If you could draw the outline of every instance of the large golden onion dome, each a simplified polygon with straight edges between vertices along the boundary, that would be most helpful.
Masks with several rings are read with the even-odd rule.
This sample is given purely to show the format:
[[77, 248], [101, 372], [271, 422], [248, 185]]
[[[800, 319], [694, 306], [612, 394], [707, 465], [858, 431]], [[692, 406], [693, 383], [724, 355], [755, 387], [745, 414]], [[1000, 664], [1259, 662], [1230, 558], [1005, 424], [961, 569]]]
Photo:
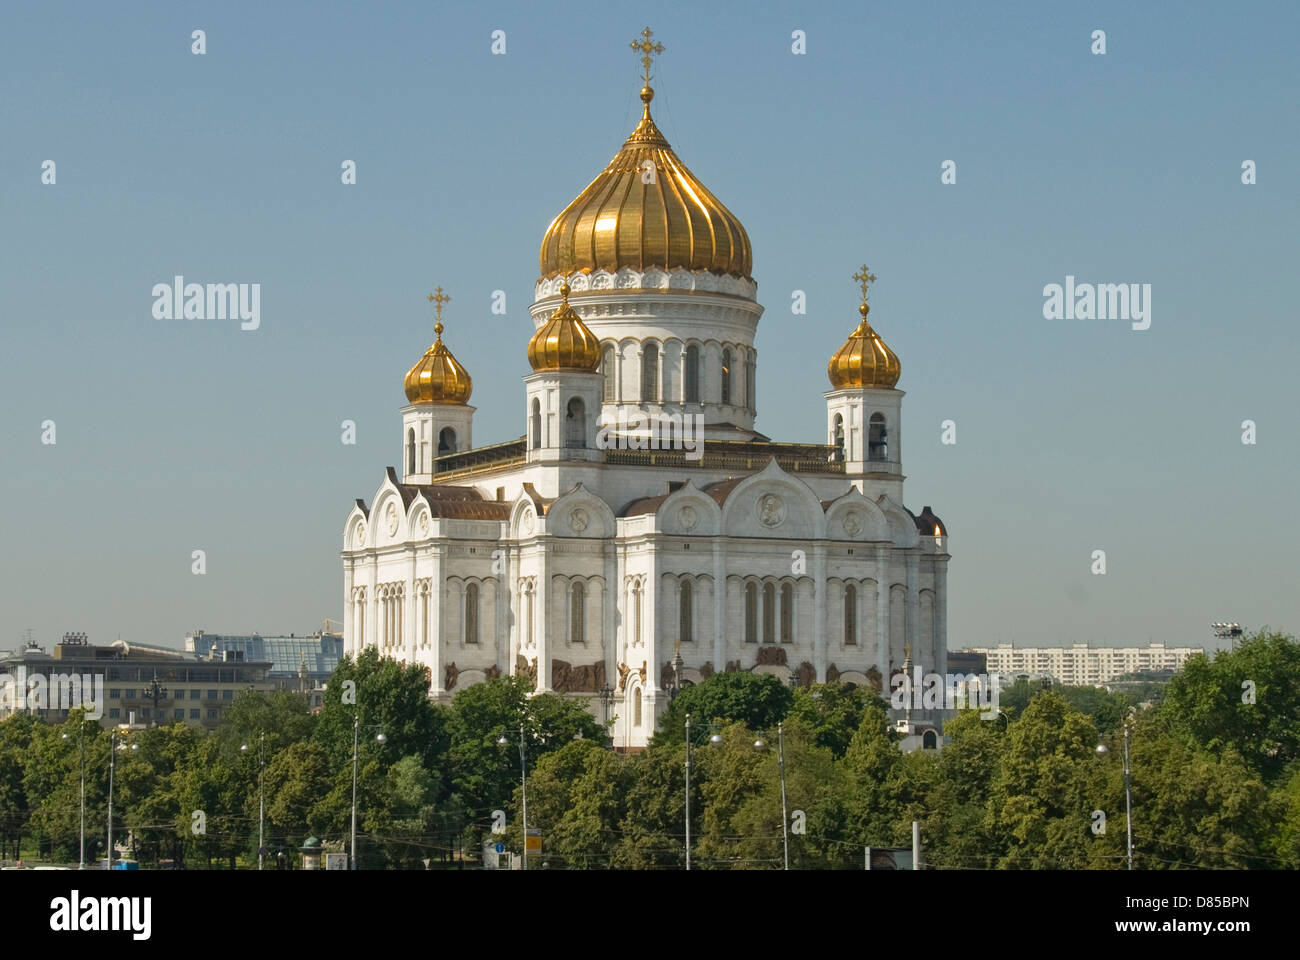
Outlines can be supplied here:
[[751, 279], [752, 257], [750, 242], [743, 225], [679, 160], [651, 118], [649, 106], [655, 92], [647, 83], [642, 89], [643, 118], [602, 173], [552, 221], [541, 244], [539, 266], [542, 279], [575, 272], [616, 271], [621, 268], [706, 271]]
[[437, 303], [437, 318], [435, 324], [435, 341], [416, 364], [408, 372], [404, 380], [405, 393], [410, 404], [467, 404], [472, 391], [472, 379], [464, 367], [455, 359], [442, 340], [443, 325], [441, 321], [441, 305], [451, 299], [442, 294], [442, 287], [437, 287], [437, 296], [430, 294], [429, 299]]
[[568, 303], [569, 287], [566, 281], [561, 286], [562, 303], [541, 327], [536, 330], [528, 345], [528, 359], [534, 371], [578, 371], [586, 373], [595, 372], [601, 361], [601, 351], [598, 339]]
[[883, 341], [867, 321], [870, 306], [866, 302], [866, 287], [876, 278], [865, 271], [865, 265], [860, 273], [853, 276], [862, 282], [863, 300], [859, 308], [861, 322], [841, 348], [830, 359], [827, 370], [832, 389], [894, 388], [901, 376], [901, 365], [898, 357]]

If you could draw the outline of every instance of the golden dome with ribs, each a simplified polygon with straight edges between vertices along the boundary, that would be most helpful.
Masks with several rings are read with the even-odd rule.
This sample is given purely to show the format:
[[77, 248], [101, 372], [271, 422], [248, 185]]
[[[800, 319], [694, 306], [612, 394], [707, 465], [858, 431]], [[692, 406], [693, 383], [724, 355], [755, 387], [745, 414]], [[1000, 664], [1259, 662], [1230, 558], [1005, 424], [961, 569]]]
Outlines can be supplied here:
[[561, 283], [562, 303], [541, 327], [536, 330], [528, 345], [528, 359], [534, 371], [566, 371], [595, 372], [601, 361], [601, 351], [598, 339], [568, 303], [569, 287], [567, 283]]
[[579, 272], [614, 271], [619, 268], [706, 271], [751, 279], [752, 253], [749, 238], [740, 221], [683, 165], [651, 118], [649, 105], [654, 91], [647, 85], [642, 88], [643, 117], [606, 169], [553, 220], [543, 239], [538, 259], [542, 279]]

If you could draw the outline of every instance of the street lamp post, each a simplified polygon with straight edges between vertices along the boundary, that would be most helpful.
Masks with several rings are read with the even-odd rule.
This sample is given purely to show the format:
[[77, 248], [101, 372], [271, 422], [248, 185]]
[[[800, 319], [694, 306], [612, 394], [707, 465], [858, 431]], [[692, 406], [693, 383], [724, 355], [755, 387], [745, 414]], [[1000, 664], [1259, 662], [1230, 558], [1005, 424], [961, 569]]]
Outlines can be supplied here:
[[[79, 721], [80, 781], [79, 844], [80, 848], [78, 870], [84, 870], [86, 866], [85, 861], [85, 760], [84, 741], [85, 719], [83, 715]], [[68, 734], [64, 733], [61, 738], [68, 739]]]
[[[528, 841], [526, 791], [526, 767], [525, 734], [524, 722], [520, 726], [519, 752], [521, 767], [521, 803], [523, 839], [522, 869], [527, 871]], [[498, 746], [504, 746], [509, 742], [503, 732], [497, 740]]]
[[[1132, 814], [1131, 793], [1130, 735], [1132, 719], [1131, 712], [1125, 719], [1123, 725], [1124, 748], [1123, 755], [1123, 773], [1125, 793], [1126, 813], [1126, 857], [1127, 869], [1131, 871], [1133, 866]], [[1095, 752], [1100, 757], [1106, 757], [1110, 751], [1104, 744], [1099, 744]]]
[[[115, 758], [119, 745], [116, 741], [117, 731], [112, 731], [110, 735], [110, 772], [107, 814], [107, 845], [105, 865], [105, 870], [111, 870], [114, 849], [112, 840], [113, 830], [112, 800], [113, 796], [115, 762]], [[131, 743], [130, 750], [138, 750], [138, 744]], [[126, 746], [124, 742], [119, 746], [123, 748]]]
[[[349, 870], [357, 870], [356, 859], [357, 821], [357, 786], [358, 760], [359, 712], [354, 717], [353, 771], [351, 822], [351, 845], [349, 857]], [[374, 729], [379, 730], [376, 736], [376, 741], [381, 744], [385, 743], [387, 738], [383, 732], [380, 725], [367, 725], [367, 730]]]
[[[263, 785], [264, 763], [264, 730], [259, 736], [259, 775], [258, 779], [259, 793], [259, 824], [258, 857], [258, 871], [263, 870], [264, 842], [264, 800]], [[248, 751], [248, 743], [241, 745], [241, 752]]]
[[[782, 815], [783, 845], [783, 869], [789, 871], [788, 826], [786, 783], [783, 750], [783, 737], [782, 724], [778, 722], [778, 764], [781, 787]], [[754, 741], [754, 750], [761, 752], [767, 749], [767, 745], [762, 739]]]
[[691, 841], [690, 828], [691, 754], [692, 748], [690, 726], [690, 714], [688, 713], [685, 718], [686, 757], [685, 762], [685, 868], [688, 872], [691, 868]]

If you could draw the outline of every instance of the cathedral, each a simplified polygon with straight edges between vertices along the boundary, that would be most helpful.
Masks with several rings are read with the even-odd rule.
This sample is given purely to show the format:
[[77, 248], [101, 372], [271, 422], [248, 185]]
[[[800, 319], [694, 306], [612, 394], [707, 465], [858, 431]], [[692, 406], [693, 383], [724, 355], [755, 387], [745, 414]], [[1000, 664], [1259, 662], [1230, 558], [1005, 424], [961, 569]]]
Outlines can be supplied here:
[[400, 470], [390, 467], [368, 505], [357, 499], [342, 528], [346, 654], [377, 646], [381, 655], [428, 667], [431, 697], [446, 701], [466, 686], [503, 673], [528, 675], [536, 689], [583, 699], [620, 747], [644, 747], [673, 693], [720, 671], [766, 672], [794, 685], [839, 679], [884, 690], [907, 658], [928, 672], [946, 672], [947, 531], [928, 506], [915, 514], [903, 504], [900, 361], [868, 321], [870, 272], [860, 269], [861, 316], [828, 362], [824, 443], [776, 442], [756, 430], [756, 332], [761, 315], [749, 238], [739, 219], [682, 163], [652, 119], [651, 54], [663, 50], [647, 29], [633, 47], [643, 56], [642, 117], [610, 164], [551, 222], [541, 241], [530, 341], [520, 343], [532, 370], [523, 380], [522, 438], [475, 447], [471, 377], [443, 340], [445, 293], [437, 288], [435, 341], [405, 376]]

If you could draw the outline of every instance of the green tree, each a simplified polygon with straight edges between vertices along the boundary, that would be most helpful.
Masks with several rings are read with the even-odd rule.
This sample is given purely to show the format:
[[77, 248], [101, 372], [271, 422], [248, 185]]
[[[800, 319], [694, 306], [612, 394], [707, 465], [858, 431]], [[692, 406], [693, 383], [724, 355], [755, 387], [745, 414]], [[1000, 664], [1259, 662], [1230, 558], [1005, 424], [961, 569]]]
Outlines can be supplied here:
[[[578, 737], [602, 745], [608, 741], [605, 728], [578, 702], [556, 694], [532, 694], [531, 682], [523, 676], [501, 676], [470, 686], [458, 693], [447, 712], [446, 724], [449, 746], [445, 761], [451, 783], [453, 802], [463, 809], [470, 823], [470, 843], [477, 849], [494, 809], [503, 809], [513, 795], [520, 776], [519, 755], [520, 726], [524, 728], [527, 761], [530, 768], [544, 756], [560, 749]], [[506, 745], [497, 742], [504, 735]]]
[[1212, 660], [1203, 655], [1189, 658], [1182, 672], [1170, 681], [1161, 709], [1171, 728], [1192, 742], [1217, 753], [1232, 745], [1267, 784], [1275, 783], [1289, 764], [1300, 758], [1300, 645], [1292, 637], [1264, 629], [1242, 641], [1235, 650], [1219, 650]]
[[[553, 867], [603, 869], [610, 867], [619, 838], [620, 827], [626, 815], [626, 796], [630, 783], [630, 764], [626, 759], [590, 740], [571, 741], [558, 750], [542, 756], [528, 778], [529, 828], [540, 830], [543, 840], [543, 860]], [[522, 823], [520, 819], [520, 795], [517, 790], [513, 808], [512, 842], [516, 849], [522, 848]]]
[[652, 738], [652, 745], [683, 742], [685, 717], [690, 713], [695, 725], [717, 720], [739, 723], [751, 730], [773, 729], [790, 711], [794, 698], [790, 689], [773, 675], [736, 671], [715, 674], [700, 684], [685, 688], [671, 703], [661, 717], [657, 731]]
[[816, 743], [830, 750], [835, 757], [843, 757], [868, 711], [874, 708], [884, 709], [884, 702], [872, 688], [839, 682], [812, 685], [795, 690], [788, 718], [801, 720], [812, 729]]
[[1098, 776], [1094, 752], [1099, 737], [1090, 718], [1071, 709], [1064, 697], [1055, 690], [1033, 697], [1020, 718], [1009, 726], [998, 775], [992, 784], [987, 827], [1005, 849], [999, 867], [1051, 868], [1084, 866], [1088, 853], [1085, 842], [1090, 835], [1090, 813], [1095, 807], [1096, 786], [1088, 784]]

